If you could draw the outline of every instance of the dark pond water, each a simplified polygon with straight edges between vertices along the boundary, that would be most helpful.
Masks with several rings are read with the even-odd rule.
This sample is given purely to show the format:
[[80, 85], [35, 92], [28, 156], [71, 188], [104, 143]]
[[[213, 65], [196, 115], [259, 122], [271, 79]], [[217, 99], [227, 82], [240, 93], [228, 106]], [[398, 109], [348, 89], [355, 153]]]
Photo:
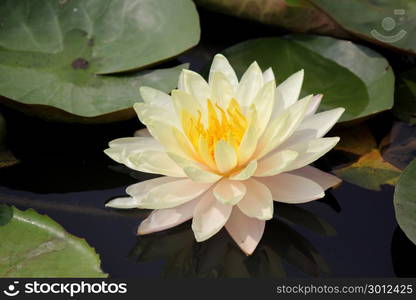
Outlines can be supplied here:
[[[84, 238], [94, 247], [101, 257], [103, 270], [113, 277], [186, 277], [204, 276], [249, 277], [306, 277], [313, 276], [336, 277], [393, 277], [416, 276], [415, 247], [397, 226], [393, 206], [393, 187], [385, 186], [378, 192], [364, 189], [352, 184], [344, 183], [338, 188], [330, 192], [323, 200], [297, 206], [277, 205], [275, 219], [267, 223], [265, 236], [254, 255], [248, 258], [241, 253], [224, 231], [204, 243], [194, 242], [189, 222], [169, 231], [138, 238], [135, 234], [136, 228], [149, 211], [120, 211], [104, 208], [104, 204], [113, 197], [123, 195], [126, 185], [150, 178], [147, 174], [133, 173], [117, 165], [105, 156], [102, 151], [110, 140], [118, 137], [129, 136], [142, 125], [136, 120], [107, 125], [75, 125], [46, 122], [0, 107], [7, 120], [8, 128], [8, 144], [15, 155], [21, 160], [20, 164], [0, 170], [0, 202], [14, 205], [21, 209], [32, 208], [51, 217], [72, 234]], [[212, 55], [226, 47], [249, 38], [282, 34], [274, 29], [202, 11], [202, 45], [180, 56], [179, 61], [190, 61], [192, 70], [202, 71]], [[368, 121], [376, 136], [381, 136], [393, 126], [394, 119], [388, 112]], [[389, 60], [399, 68], [406, 67], [407, 63], [399, 55], [387, 53]]]

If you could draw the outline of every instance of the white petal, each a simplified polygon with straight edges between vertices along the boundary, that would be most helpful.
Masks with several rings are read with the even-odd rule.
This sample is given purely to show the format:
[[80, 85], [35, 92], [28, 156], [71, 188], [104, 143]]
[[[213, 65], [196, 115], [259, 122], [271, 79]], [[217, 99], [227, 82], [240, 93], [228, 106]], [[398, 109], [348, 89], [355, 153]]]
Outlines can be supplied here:
[[257, 168], [257, 161], [253, 160], [255, 161], [252, 161], [248, 164], [241, 170], [233, 174], [229, 177], [232, 180], [236, 180], [240, 181], [245, 180], [253, 176]]
[[162, 108], [166, 110], [172, 111], [174, 110], [171, 97], [167, 94], [156, 89], [149, 87], [141, 87], [139, 91], [143, 99], [144, 103], [148, 104]]
[[304, 167], [290, 172], [290, 174], [292, 174], [300, 176], [305, 177], [317, 183], [325, 190], [329, 188], [333, 187], [341, 183], [343, 181], [330, 173], [324, 172], [314, 167], [310, 166], [306, 166]]
[[238, 149], [238, 163], [241, 165], [245, 164], [253, 155], [256, 149], [258, 140], [258, 121], [257, 112], [255, 107], [251, 107], [249, 112], [250, 116], [249, 121], [249, 125], [242, 139]]
[[285, 171], [288, 166], [297, 158], [298, 154], [297, 152], [290, 150], [281, 150], [283, 151], [276, 152], [266, 156], [258, 162], [258, 166], [256, 172], [254, 176], [264, 177], [265, 176], [271, 176], [276, 175]]
[[263, 85], [263, 77], [262, 72], [257, 62], [253, 62], [249, 67], [242, 77], [238, 86], [236, 94], [237, 101], [239, 102], [242, 107], [249, 107], [257, 94]]
[[127, 159], [127, 166], [135, 170], [148, 173], [159, 174], [174, 177], [186, 177], [186, 175], [182, 169], [168, 156], [166, 152], [156, 151], [145, 151], [147, 152], [138, 153], [130, 155]]
[[271, 192], [274, 200], [279, 202], [290, 203], [302, 203], [307, 202], [318, 199], [324, 197], [324, 189], [320, 185], [313, 181], [307, 178], [300, 176], [287, 173], [283, 173], [278, 175], [270, 177], [264, 177], [259, 180], [268, 186]]
[[165, 177], [160, 177], [144, 181], [128, 186], [126, 190], [126, 193], [134, 198], [138, 201], [141, 202], [143, 198], [147, 196], [147, 195], [152, 189], [157, 187], [157, 186], [172, 182], [175, 182], [179, 180], [178, 178], [163, 176]]
[[242, 212], [248, 216], [256, 218], [263, 220], [267, 220], [273, 218], [273, 200], [272, 195], [268, 187], [264, 184], [256, 180], [251, 178], [244, 182], [245, 186], [246, 184], [247, 191], [245, 195], [237, 205]]
[[210, 94], [210, 88], [208, 84], [202, 76], [195, 72], [186, 69], [182, 71], [183, 73], [183, 91], [195, 97], [199, 102], [200, 103], [205, 103], [205, 101], [209, 98]]
[[318, 95], [314, 95], [314, 96], [306, 113], [305, 112], [305, 117], [308, 116], [310, 116], [316, 113], [317, 109], [318, 109], [322, 99], [323, 95], [321, 94], [316, 94]]
[[143, 124], [147, 125], [154, 121], [158, 121], [166, 123], [172, 126], [179, 126], [179, 120], [175, 111], [162, 108], [157, 106], [153, 106], [145, 103], [136, 103], [132, 106], [136, 112], [138, 117]]
[[176, 114], [179, 116], [181, 116], [183, 110], [186, 110], [192, 114], [196, 116], [198, 115], [198, 111], [201, 111], [201, 106], [198, 100], [192, 95], [183, 91], [179, 90], [173, 90], [172, 93], [172, 98], [173, 104], [175, 108]]
[[177, 163], [184, 171], [189, 178], [196, 182], [209, 183], [213, 183], [221, 179], [222, 177], [210, 171], [203, 165], [193, 161], [184, 158], [180, 156], [176, 155], [172, 153], [168, 153], [169, 157]]
[[274, 79], [263, 86], [258, 93], [255, 98], [253, 102], [256, 108], [259, 117], [257, 123], [257, 130], [258, 136], [261, 136], [270, 120], [271, 114], [273, 110], [275, 95], [275, 84]]
[[265, 225], [265, 221], [255, 218], [251, 218], [242, 213], [238, 208], [234, 206], [231, 215], [228, 220], [225, 226], [228, 232], [233, 239], [242, 250], [245, 254], [250, 255], [252, 254], [260, 241], [262, 236], [264, 232]]
[[234, 70], [231, 66], [228, 61], [223, 55], [219, 54], [215, 55], [215, 56], [210, 69], [209, 79], [209, 83], [211, 86], [212, 82], [212, 77], [215, 72], [220, 72], [224, 74], [227, 78], [231, 85], [235, 88], [238, 86], [238, 80]]
[[259, 141], [257, 150], [255, 156], [258, 160], [259, 159], [277, 147], [293, 134], [293, 133], [298, 127], [302, 121], [304, 117], [305, 112], [309, 105], [313, 95], [311, 95], [304, 98], [288, 108], [285, 112], [275, 119], [271, 121]]
[[107, 203], [106, 202], [105, 207], [115, 208], [120, 209], [127, 209], [138, 208], [139, 203], [138, 199], [131, 197], [119, 197], [121, 198], [117, 198], [113, 199]]
[[290, 165], [286, 167], [286, 170], [289, 171], [297, 169], [305, 166], [310, 164], [324, 155], [334, 147], [338, 142], [340, 138], [338, 137], [329, 137], [327, 138], [321, 138], [310, 140], [305, 142], [301, 142], [292, 146], [286, 148], [286, 150], [292, 150], [298, 152], [298, 156]]
[[232, 98], [235, 98], [235, 93], [234, 88], [227, 78], [224, 74], [224, 73], [219, 72], [215, 72], [211, 74], [211, 79], [210, 83], [211, 89], [211, 100], [212, 100], [217, 103], [222, 107], [227, 107], [229, 103]]
[[193, 181], [189, 179], [182, 179], [180, 180], [166, 183], [158, 186], [149, 191], [149, 192], [145, 198], [143, 198], [140, 204], [140, 208], [155, 209], [169, 208], [177, 206], [192, 200], [199, 196], [207, 190], [211, 185], [210, 183], [198, 183]]
[[215, 152], [214, 154], [217, 167], [217, 168], [220, 173], [226, 173], [233, 169], [237, 164], [237, 155], [234, 148], [226, 142], [222, 140], [221, 140], [216, 144], [215, 148]]
[[165, 209], [160, 209], [152, 211], [150, 215], [146, 219], [142, 221], [138, 229], [138, 234], [142, 235], [165, 230], [183, 223], [192, 218], [195, 207], [198, 202], [198, 198], [197, 200], [190, 201], [177, 207]]
[[202, 196], [195, 209], [194, 214], [192, 225], [192, 229], [195, 235], [196, 240], [199, 242], [206, 240], [220, 231], [227, 221], [231, 213], [233, 206], [224, 204], [216, 200], [211, 190], [210, 190]]
[[314, 130], [316, 133], [313, 138], [319, 138], [324, 136], [335, 124], [339, 119], [345, 110], [344, 108], [336, 108], [331, 110], [325, 111], [306, 118], [302, 122], [297, 130], [299, 131], [306, 130]]
[[265, 71], [263, 73], [263, 80], [264, 84], [265, 84], [271, 81], [274, 81], [275, 79], [274, 73], [271, 67], [270, 67]]
[[224, 204], [233, 205], [237, 204], [244, 196], [246, 192], [246, 187], [243, 183], [236, 181], [232, 181], [227, 179], [223, 179], [214, 186], [213, 193], [217, 200]]
[[280, 84], [277, 88], [282, 95], [283, 97], [281, 102], [282, 108], [283, 111], [295, 103], [298, 99], [300, 94], [304, 76], [304, 70], [300, 70], [292, 75]]

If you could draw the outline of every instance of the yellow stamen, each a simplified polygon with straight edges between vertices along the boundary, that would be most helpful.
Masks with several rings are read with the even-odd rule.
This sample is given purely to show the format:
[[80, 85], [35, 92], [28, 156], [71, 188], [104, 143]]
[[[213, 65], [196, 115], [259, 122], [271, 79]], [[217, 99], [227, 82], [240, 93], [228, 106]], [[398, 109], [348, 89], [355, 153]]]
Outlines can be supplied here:
[[181, 119], [183, 129], [193, 146], [196, 154], [198, 155], [200, 160], [204, 162], [211, 167], [215, 166], [215, 160], [214, 153], [216, 144], [222, 139], [231, 145], [237, 150], [248, 127], [248, 121], [242, 112], [241, 107], [235, 99], [232, 99], [229, 104], [226, 110], [219, 106], [218, 104], [214, 105], [211, 100], [207, 100], [207, 116], [206, 127], [203, 123], [201, 111], [198, 111], [198, 116], [195, 115], [186, 110], [182, 110]]

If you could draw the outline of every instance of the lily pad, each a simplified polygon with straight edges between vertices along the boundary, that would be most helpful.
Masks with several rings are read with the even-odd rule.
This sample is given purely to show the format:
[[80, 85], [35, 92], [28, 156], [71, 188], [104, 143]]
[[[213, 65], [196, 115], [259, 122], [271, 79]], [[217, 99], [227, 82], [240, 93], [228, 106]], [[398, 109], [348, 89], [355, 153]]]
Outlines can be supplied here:
[[2, 0], [0, 4], [0, 18], [1, 22], [0, 41], [3, 59], [1, 64], [14, 65], [19, 58], [25, 59], [17, 68], [27, 65], [47, 73], [66, 73], [72, 68], [86, 68], [90, 72], [96, 74], [105, 74], [141, 68], [168, 59], [185, 51], [198, 43], [200, 32], [198, 15], [192, 0], [88, 0], [37, 0]]
[[403, 172], [399, 180], [395, 191], [394, 198], [394, 203], [396, 215], [397, 220], [401, 228], [412, 242], [416, 245], [416, 160], [413, 160], [407, 167]]
[[334, 19], [337, 23], [350, 32], [361, 38], [371, 41], [371, 42], [395, 48], [415, 54], [416, 52], [416, 41], [414, 38], [416, 31], [416, 21], [414, 17], [416, 13], [416, 3], [412, 0], [375, 0], [371, 1], [353, 0], [340, 0], [336, 1], [330, 0], [309, 0]]
[[128, 119], [134, 115], [132, 107], [133, 103], [140, 101], [139, 90], [140, 86], [145, 85], [169, 92], [176, 86], [179, 73], [183, 66], [147, 72], [130, 73], [124, 76], [118, 75], [105, 76], [100, 74], [116, 73], [141, 69], [180, 54], [198, 42], [200, 33], [198, 16], [194, 4], [189, 0], [131, 0], [119, 1], [113, 0], [69, 1], [47, 0], [34, 1], [26, 0], [17, 1], [6, 0], [0, 2], [0, 101], [6, 104], [30, 114], [53, 120], [73, 122], [108, 122]]
[[0, 204], [0, 226], [2, 226], [8, 223], [11, 219], [13, 215], [13, 209], [9, 206], [4, 204]]
[[364, 117], [391, 108], [393, 104], [394, 80], [394, 75], [386, 59], [377, 53], [365, 47], [353, 44], [352, 42], [326, 37], [298, 35], [291, 35], [284, 38], [264, 38], [246, 41], [225, 50], [224, 53], [240, 75], [255, 59], [263, 69], [270, 67], [277, 73], [277, 81], [280, 82], [300, 69], [305, 69], [305, 78], [301, 96], [321, 93], [325, 95], [320, 110], [326, 110], [337, 107], [345, 107], [346, 111], [340, 121], [348, 121]]
[[416, 125], [416, 69], [414, 69], [399, 75], [396, 91], [396, 97], [393, 112], [400, 119], [412, 124]]
[[108, 277], [100, 268], [100, 259], [96, 252], [88, 245], [86, 241], [71, 235], [64, 230], [61, 226], [45, 215], [41, 215], [31, 209], [25, 211], [21, 211], [13, 207], [13, 216], [7, 224], [0, 227], [0, 273], [0, 277]]

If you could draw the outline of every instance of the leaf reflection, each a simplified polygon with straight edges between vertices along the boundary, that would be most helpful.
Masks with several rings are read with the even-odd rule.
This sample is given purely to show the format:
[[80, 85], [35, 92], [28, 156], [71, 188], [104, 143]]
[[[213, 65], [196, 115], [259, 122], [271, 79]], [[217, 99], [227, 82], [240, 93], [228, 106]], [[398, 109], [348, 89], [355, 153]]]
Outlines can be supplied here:
[[245, 256], [224, 229], [207, 241], [200, 243], [196, 242], [189, 222], [167, 231], [140, 237], [130, 255], [140, 263], [155, 261], [164, 261], [164, 267], [162, 273], [162, 277], [195, 277], [210, 278], [231, 277], [236, 278], [255, 277], [278, 278], [286, 277], [285, 265], [289, 265], [296, 268], [309, 276], [317, 277], [330, 273], [330, 269], [325, 260], [307, 238], [294, 228], [303, 227], [324, 236], [331, 236], [337, 233], [331, 225], [312, 213], [298, 206], [287, 205], [278, 203], [275, 207], [279, 217], [267, 222], [266, 228], [263, 238], [252, 256]]

